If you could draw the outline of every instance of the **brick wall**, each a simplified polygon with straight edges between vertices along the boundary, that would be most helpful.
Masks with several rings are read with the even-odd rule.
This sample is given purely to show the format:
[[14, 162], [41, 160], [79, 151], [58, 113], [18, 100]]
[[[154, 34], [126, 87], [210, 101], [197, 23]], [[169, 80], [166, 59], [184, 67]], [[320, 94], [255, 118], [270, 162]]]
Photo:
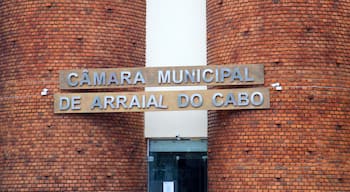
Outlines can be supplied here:
[[[20, 0], [16, 1], [0, 1], [0, 123], [0, 191], [133, 191], [146, 191], [146, 144], [143, 134], [143, 113], [97, 114], [79, 114], [53, 115], [53, 93], [63, 92], [58, 89], [58, 71], [64, 69], [112, 67], [126, 67], [143, 66], [145, 61], [145, 1], [111, 1], [107, 0], [93, 1], [78, 0], [72, 1], [65, 0], [57, 1], [49, 0], [33, 1]], [[49, 96], [39, 96], [42, 88], [49, 88]]]
[[265, 110], [209, 112], [209, 142], [208, 147], [209, 191], [253, 191], [257, 190], [274, 191], [350, 191], [350, 185], [350, 22], [350, 1], [300, 1], [278, 0], [261, 1], [257, 0], [250, 1], [207, 0], [208, 34], [208, 64], [265, 64], [265, 86], [269, 88], [271, 83], [280, 82], [284, 90], [280, 92], [271, 89], [271, 109]]

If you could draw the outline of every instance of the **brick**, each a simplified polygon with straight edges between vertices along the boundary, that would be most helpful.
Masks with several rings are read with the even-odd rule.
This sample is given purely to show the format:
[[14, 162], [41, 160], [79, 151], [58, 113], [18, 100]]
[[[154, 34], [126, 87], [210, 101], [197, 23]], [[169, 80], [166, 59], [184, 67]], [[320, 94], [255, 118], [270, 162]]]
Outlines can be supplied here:
[[[0, 153], [0, 191], [140, 191], [146, 191], [147, 178], [146, 155], [146, 141], [143, 135], [143, 113], [129, 113], [86, 115], [53, 115], [53, 93], [61, 92], [59, 88], [58, 71], [65, 69], [90, 68], [143, 67], [145, 62], [145, 1], [86, 1], [82, 0], [70, 1], [66, 0], [60, 1], [30, 1], [20, 0], [18, 1], [0, 1], [0, 20], [1, 24], [0, 37], [1, 42], [0, 49], [1, 58], [0, 71]], [[44, 97], [39, 94], [43, 88], [49, 88], [49, 95]], [[113, 142], [117, 139], [118, 143]]]
[[350, 191], [350, 155], [349, 151], [350, 141], [350, 68], [349, 61], [350, 43], [349, 39], [350, 21], [348, 17], [350, 1], [285, 1], [281, 0], [265, 1], [229, 1], [207, 0], [208, 64], [265, 64], [265, 87], [278, 81], [283, 87], [283, 91], [278, 92], [271, 89], [271, 109], [250, 111], [209, 111], [208, 144], [208, 163], [209, 191]]

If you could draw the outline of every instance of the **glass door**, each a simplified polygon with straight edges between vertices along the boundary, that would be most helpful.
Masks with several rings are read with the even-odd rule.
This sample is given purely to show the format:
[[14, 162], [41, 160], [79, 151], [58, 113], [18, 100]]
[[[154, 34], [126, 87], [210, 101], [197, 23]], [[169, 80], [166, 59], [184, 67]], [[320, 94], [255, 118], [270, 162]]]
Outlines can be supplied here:
[[183, 141], [170, 140], [166, 141], [158, 141], [154, 140], [150, 141], [149, 154], [149, 192], [207, 192], [207, 144], [206, 140], [192, 141], [189, 140]]

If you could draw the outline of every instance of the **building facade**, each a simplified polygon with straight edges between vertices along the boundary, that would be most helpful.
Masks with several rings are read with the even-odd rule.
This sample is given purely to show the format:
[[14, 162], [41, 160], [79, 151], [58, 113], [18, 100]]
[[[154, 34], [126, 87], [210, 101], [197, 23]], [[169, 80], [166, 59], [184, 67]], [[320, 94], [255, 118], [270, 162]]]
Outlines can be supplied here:
[[[270, 110], [208, 111], [207, 136], [178, 138], [145, 136], [144, 113], [53, 114], [53, 93], [65, 92], [59, 89], [58, 71], [66, 69], [96, 68], [144, 67], [146, 62], [146, 1], [109, 0], [91, 1], [80, 0], [72, 1], [14, 1], [0, 1], [0, 123], [0, 191], [162, 191], [166, 185], [173, 185], [176, 191], [350, 191], [350, 185], [350, 10], [350, 1], [291, 1], [287, 0], [251, 1], [206, 0], [207, 44], [207, 65], [243, 64], [264, 64], [265, 87], [270, 87]], [[175, 158], [176, 163], [162, 168], [160, 164], [167, 162], [167, 158]], [[278, 91], [270, 85], [278, 82], [283, 90]], [[174, 179], [174, 174], [193, 181]], [[189, 169], [200, 174], [187, 174]], [[39, 93], [48, 88], [47, 95]], [[135, 91], [140, 89], [127, 89], [127, 91]], [[165, 158], [157, 162], [158, 157]], [[193, 178], [201, 178], [194, 182]]]
[[346, 16], [350, 5], [347, 1], [278, 1], [208, 1], [207, 15], [208, 21], [208, 64], [247, 63], [263, 63], [265, 67], [265, 86], [278, 82], [283, 86], [283, 91], [271, 91], [271, 109], [264, 111], [218, 112], [211, 112], [209, 116], [208, 138], [209, 176], [209, 189], [215, 191], [257, 190], [298, 191], [349, 191], [349, 74], [348, 41], [349, 18]]
[[[143, 135], [143, 113], [130, 114], [58, 115], [53, 115], [53, 93], [59, 92], [58, 70], [73, 68], [128, 67], [144, 66], [145, 58], [145, 1], [27, 1], [1, 1], [1, 9], [1, 105], [1, 172], [0, 191], [146, 191], [147, 187], [146, 141]], [[42, 97], [39, 93], [45, 88], [49, 89], [48, 96]]]

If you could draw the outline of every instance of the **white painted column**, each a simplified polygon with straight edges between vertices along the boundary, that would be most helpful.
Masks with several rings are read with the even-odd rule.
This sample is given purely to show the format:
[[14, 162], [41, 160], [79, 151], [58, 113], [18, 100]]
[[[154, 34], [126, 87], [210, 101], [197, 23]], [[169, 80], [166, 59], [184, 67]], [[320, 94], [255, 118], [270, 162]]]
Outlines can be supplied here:
[[[147, 0], [146, 33], [146, 67], [165, 66], [193, 66], [206, 65], [206, 0]], [[203, 138], [207, 137], [207, 111], [171, 111], [167, 112], [145, 112], [145, 137], [150, 138], [173, 138], [177, 135], [187, 138]], [[169, 87], [171, 88], [149, 87], [145, 91], [187, 90], [206, 89], [205, 85], [200, 87]]]

